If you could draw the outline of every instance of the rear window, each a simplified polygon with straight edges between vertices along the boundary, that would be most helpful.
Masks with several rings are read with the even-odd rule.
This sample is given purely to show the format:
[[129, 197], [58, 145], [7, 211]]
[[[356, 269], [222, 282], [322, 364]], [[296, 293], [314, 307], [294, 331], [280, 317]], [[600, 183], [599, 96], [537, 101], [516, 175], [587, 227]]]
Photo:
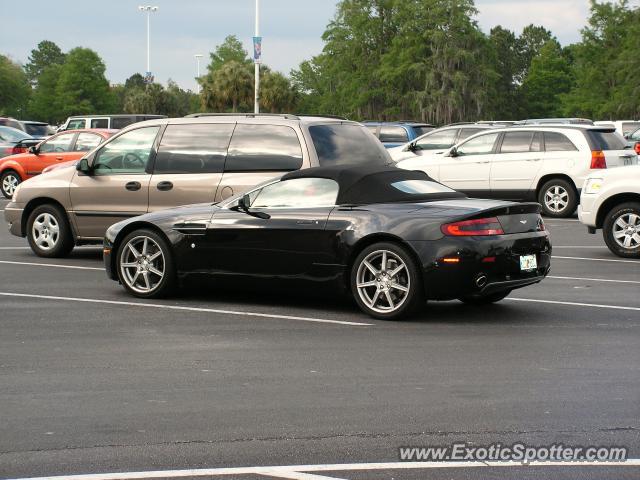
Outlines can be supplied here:
[[255, 171], [290, 171], [299, 169], [302, 165], [303, 161], [302, 149], [295, 130], [290, 127], [281, 125], [247, 124], [238, 124], [235, 129], [229, 147], [224, 171], [232, 172]]
[[33, 136], [41, 137], [50, 135], [48, 125], [44, 124], [43, 125], [37, 124], [33, 124], [25, 123], [24, 125], [27, 133]]
[[155, 161], [154, 173], [161, 174], [219, 173], [223, 171], [227, 150], [233, 129], [234, 124], [190, 124], [188, 125], [168, 125], [162, 138]]
[[560, 151], [577, 151], [577, 149], [573, 143], [564, 135], [559, 133], [553, 132], [544, 132], [545, 149], [547, 152]]
[[328, 125], [318, 125], [309, 127], [309, 131], [317, 153], [319, 162], [321, 166], [344, 164], [377, 164], [382, 165], [391, 163], [391, 159], [381, 144], [372, 139], [366, 132], [362, 126], [350, 124], [330, 124]]
[[622, 150], [626, 148], [627, 144], [624, 138], [619, 134], [615, 132], [607, 132], [590, 130], [589, 134], [596, 150]]
[[379, 138], [381, 142], [398, 143], [404, 143], [408, 141], [408, 136], [406, 131], [403, 127], [397, 126], [381, 126], [380, 131]]
[[435, 182], [424, 180], [405, 180], [391, 183], [391, 186], [405, 193], [421, 195], [427, 194], [449, 192], [453, 192], [455, 191], [441, 184]]

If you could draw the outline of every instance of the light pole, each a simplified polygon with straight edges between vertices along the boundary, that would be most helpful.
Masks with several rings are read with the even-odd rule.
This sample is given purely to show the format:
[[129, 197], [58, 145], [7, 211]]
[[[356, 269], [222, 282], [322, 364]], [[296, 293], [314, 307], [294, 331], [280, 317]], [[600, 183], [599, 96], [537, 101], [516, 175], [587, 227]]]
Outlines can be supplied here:
[[200, 60], [203, 56], [203, 54], [195, 54], [194, 56], [196, 60], [197, 68], [197, 78], [196, 76], [197, 82], [197, 91], [196, 93], [200, 94], [200, 84], [198, 80], [199, 80], [200, 76]]
[[159, 7], [155, 6], [148, 5], [146, 6], [138, 6], [139, 11], [147, 13], [147, 63], [145, 79], [145, 83], [152, 83], [152, 78], [150, 67], [150, 14], [157, 11]]
[[259, 35], [259, 0], [256, 0], [255, 5], [255, 25], [254, 48], [254, 59], [255, 67], [254, 65], [255, 72], [254, 74], [255, 78], [254, 83], [255, 87], [254, 92], [254, 113], [259, 113], [259, 92], [260, 70], [261, 44], [261, 39]]

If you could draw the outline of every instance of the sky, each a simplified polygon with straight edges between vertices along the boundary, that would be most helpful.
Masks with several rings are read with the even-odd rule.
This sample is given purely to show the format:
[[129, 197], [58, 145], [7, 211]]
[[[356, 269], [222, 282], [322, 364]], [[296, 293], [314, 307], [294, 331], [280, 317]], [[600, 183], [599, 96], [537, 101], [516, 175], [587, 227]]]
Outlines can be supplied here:
[[[138, 6], [147, 4], [134, 0], [29, 0], [25, 4], [12, 0], [0, 0], [0, 17], [3, 21], [0, 30], [0, 52], [23, 64], [27, 62], [31, 50], [43, 39], [54, 41], [65, 51], [77, 46], [89, 47], [97, 51], [106, 63], [106, 74], [111, 83], [121, 83], [132, 74], [146, 71], [146, 13], [138, 11]], [[204, 54], [200, 66], [203, 72], [210, 52], [230, 34], [238, 35], [250, 52], [254, 26], [254, 0], [153, 0], [160, 9], [151, 15], [151, 69], [157, 81], [165, 84], [170, 78], [186, 89], [195, 90], [196, 62], [193, 54]], [[272, 68], [287, 74], [301, 62], [321, 52], [323, 45], [321, 35], [334, 15], [337, 0], [260, 0], [261, 9], [260, 30], [262, 37], [263, 62]], [[487, 32], [497, 24], [518, 32], [531, 23], [542, 25], [553, 32], [563, 45], [578, 41], [589, 12], [589, 0], [476, 0], [479, 26]]]

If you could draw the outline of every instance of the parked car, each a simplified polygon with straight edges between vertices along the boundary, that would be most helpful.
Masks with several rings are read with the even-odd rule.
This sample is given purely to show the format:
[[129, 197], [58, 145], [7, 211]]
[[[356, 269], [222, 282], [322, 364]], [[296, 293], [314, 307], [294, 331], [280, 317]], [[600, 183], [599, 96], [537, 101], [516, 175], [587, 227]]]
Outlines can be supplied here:
[[73, 130], [59, 133], [36, 145], [29, 148], [28, 152], [10, 156], [0, 160], [0, 192], [7, 198], [11, 198], [16, 188], [20, 183], [41, 173], [46, 167], [60, 163], [78, 160], [116, 132], [112, 130]]
[[443, 184], [472, 196], [523, 201], [539, 201], [546, 215], [554, 217], [567, 217], [575, 212], [579, 199], [579, 189], [588, 175], [594, 170], [638, 164], [638, 155], [631, 149], [627, 148], [626, 141], [613, 128], [571, 125], [512, 127], [481, 132], [456, 145], [443, 154], [400, 161], [397, 165], [402, 168], [422, 170]]
[[627, 137], [628, 146], [633, 147], [637, 154], [640, 155], [640, 128], [639, 128], [633, 132], [629, 135]]
[[61, 168], [32, 179], [18, 186], [4, 213], [13, 234], [27, 237], [31, 247], [36, 254], [46, 257], [65, 256], [76, 244], [101, 242], [107, 227], [125, 218], [180, 205], [203, 202], [214, 203], [245, 191], [257, 184], [286, 172], [314, 166], [359, 163], [384, 165], [391, 162], [387, 152], [377, 139], [361, 124], [329, 118], [263, 114], [206, 116], [174, 119], [161, 119], [134, 124], [110, 138], [80, 161], [76, 169]]
[[552, 125], [550, 124], [558, 125], [562, 124], [571, 125], [594, 125], [593, 121], [589, 119], [579, 118], [543, 118], [539, 119], [529, 119], [523, 120], [516, 122], [516, 125]]
[[166, 115], [155, 115], [121, 114], [114, 115], [100, 115], [74, 116], [68, 117], [66, 121], [58, 127], [58, 131], [85, 129], [121, 129], [131, 124], [148, 120], [166, 118]]
[[0, 126], [9, 127], [19, 130], [25, 131], [24, 130], [19, 121], [13, 118], [9, 117], [0, 117]]
[[580, 221], [587, 226], [589, 233], [595, 234], [598, 229], [602, 229], [605, 242], [611, 252], [620, 257], [633, 258], [640, 258], [640, 165], [625, 168], [594, 172], [586, 179], [582, 191], [580, 205], [578, 211]]
[[370, 165], [346, 167], [339, 165], [292, 172], [217, 205], [202, 204], [161, 211], [122, 221], [108, 228], [104, 243], [104, 261], [109, 277], [120, 282], [130, 294], [144, 299], [168, 295], [180, 277], [199, 275], [229, 279], [235, 276], [245, 279], [327, 282], [351, 293], [362, 311], [376, 318], [394, 320], [410, 314], [429, 300], [457, 299], [476, 305], [500, 301], [515, 289], [540, 282], [549, 272], [551, 249], [549, 238], [539, 214], [539, 205], [468, 199], [462, 194], [435, 182], [422, 172]]
[[461, 142], [470, 136], [494, 127], [490, 124], [484, 123], [480, 124], [468, 123], [460, 123], [447, 126], [433, 130], [423, 135], [412, 141], [400, 146], [389, 149], [389, 153], [394, 161], [398, 162], [405, 159], [416, 158], [440, 154], [445, 152], [454, 145]]
[[378, 122], [368, 121], [363, 123], [383, 144], [386, 148], [390, 148], [402, 145], [430, 131], [436, 129], [434, 125], [416, 122]]
[[0, 158], [25, 152], [35, 140], [28, 134], [20, 130], [10, 127], [0, 126]]
[[39, 139], [45, 139], [56, 133], [55, 129], [52, 126], [45, 122], [31, 121], [27, 121], [23, 120], [19, 122], [22, 126], [24, 131], [29, 134], [34, 138]]
[[621, 121], [598, 121], [594, 122], [595, 125], [615, 128], [615, 130], [625, 138], [629, 138], [631, 134], [640, 128], [640, 121], [628, 120]]

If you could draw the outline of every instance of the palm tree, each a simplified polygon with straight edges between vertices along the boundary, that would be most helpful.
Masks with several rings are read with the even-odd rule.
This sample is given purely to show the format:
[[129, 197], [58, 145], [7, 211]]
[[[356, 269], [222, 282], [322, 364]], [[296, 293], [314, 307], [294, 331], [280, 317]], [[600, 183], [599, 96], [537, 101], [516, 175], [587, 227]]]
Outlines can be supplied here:
[[233, 60], [224, 64], [217, 70], [213, 72], [211, 82], [206, 84], [207, 87], [211, 86], [213, 97], [221, 104], [227, 108], [231, 102], [232, 112], [237, 112], [239, 105], [246, 104], [250, 104], [253, 87], [253, 78], [247, 66]]

